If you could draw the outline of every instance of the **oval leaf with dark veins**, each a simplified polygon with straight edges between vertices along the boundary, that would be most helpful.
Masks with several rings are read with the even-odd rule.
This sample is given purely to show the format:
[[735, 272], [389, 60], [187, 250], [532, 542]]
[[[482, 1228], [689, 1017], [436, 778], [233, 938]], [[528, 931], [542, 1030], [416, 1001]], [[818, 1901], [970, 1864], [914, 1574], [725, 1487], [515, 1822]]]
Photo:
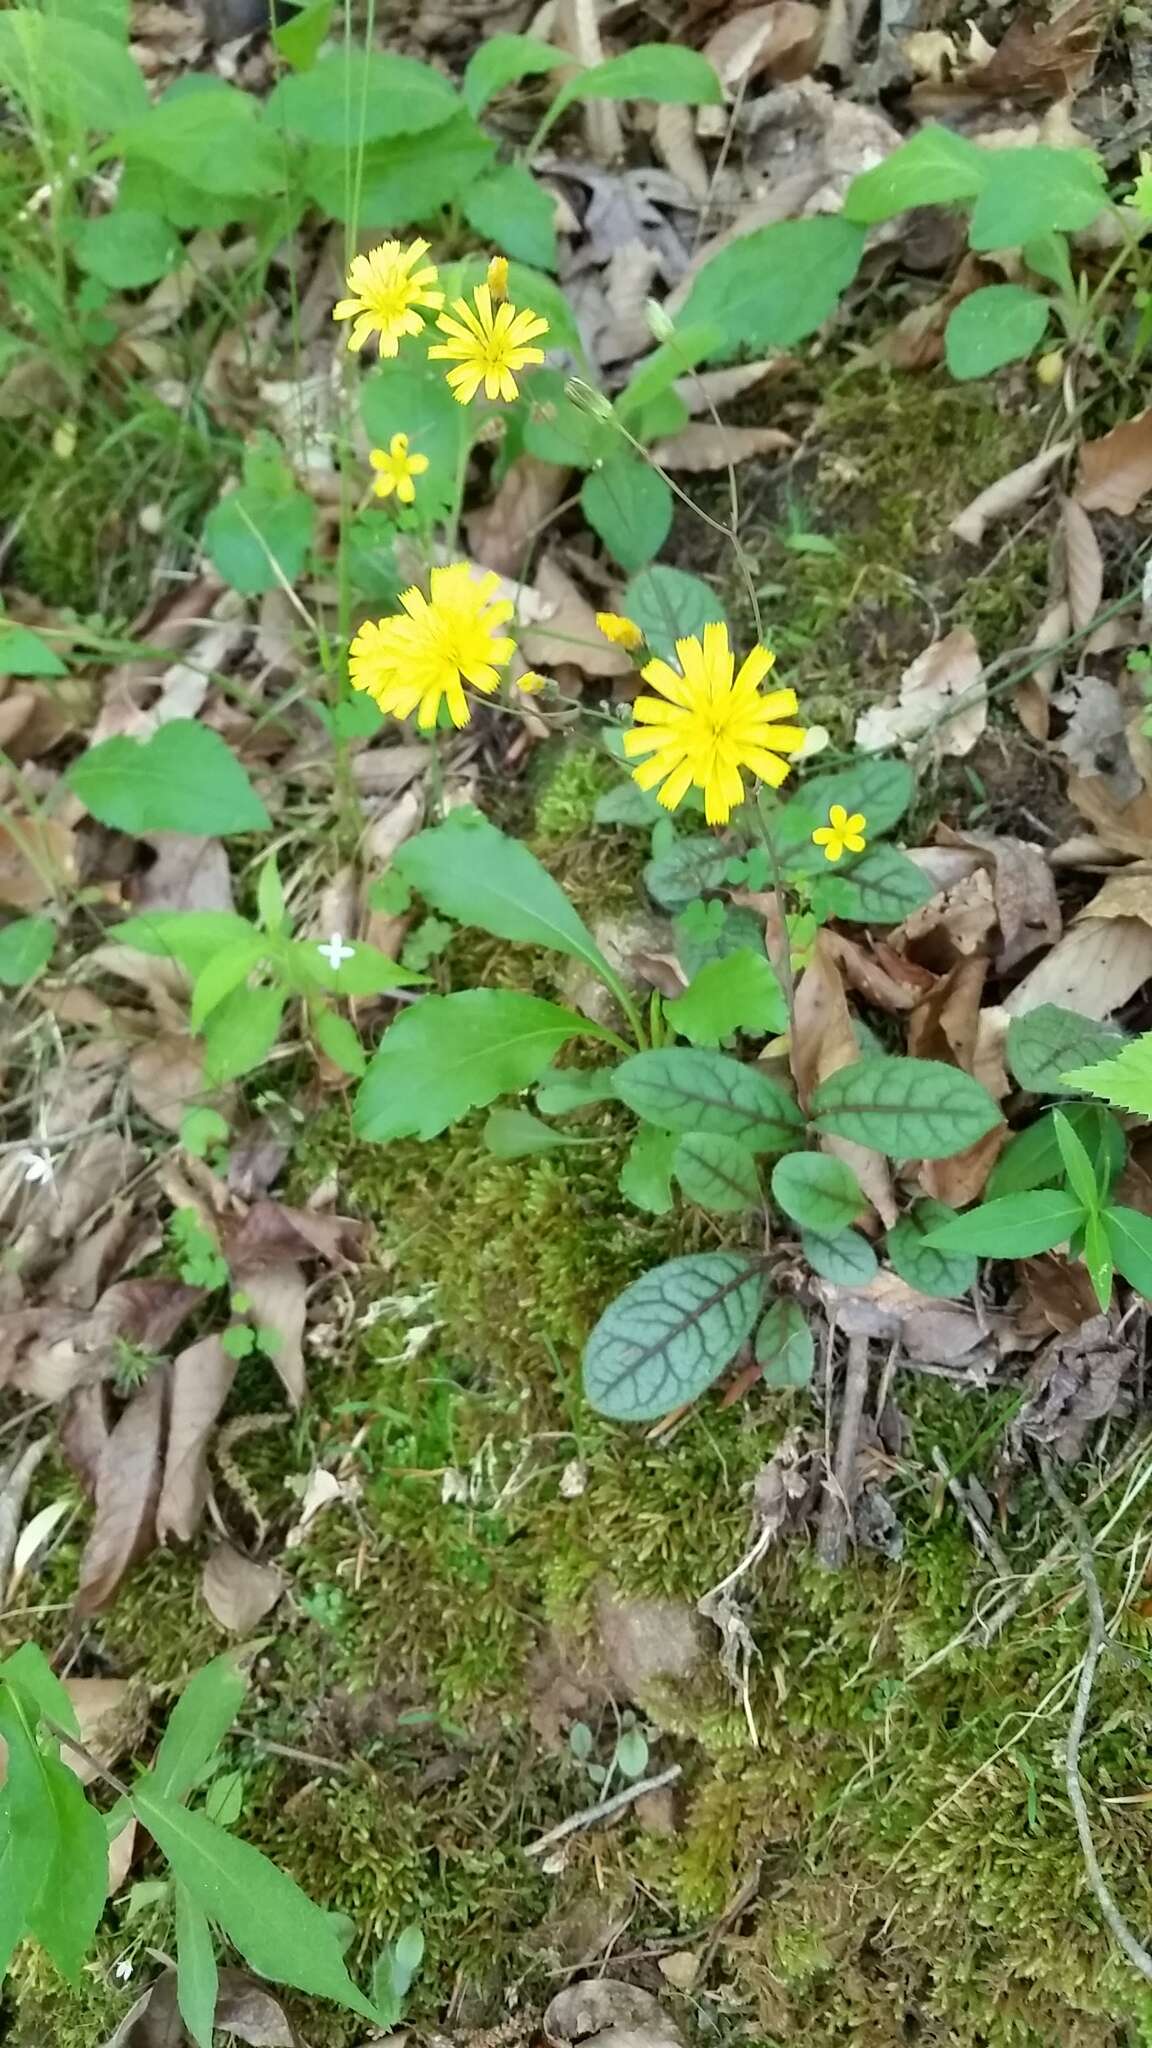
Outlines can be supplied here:
[[804, 1125], [799, 1109], [785, 1091], [755, 1067], [708, 1049], [668, 1048], [643, 1052], [621, 1063], [613, 1075], [616, 1094], [627, 1106], [661, 1129], [689, 1132], [707, 1132], [741, 1141], [753, 1152], [783, 1152], [798, 1144]]
[[832, 1234], [801, 1230], [801, 1248], [812, 1270], [836, 1285], [855, 1287], [866, 1285], [878, 1273], [878, 1260], [870, 1242], [856, 1230], [848, 1229]]
[[957, 1212], [943, 1202], [926, 1198], [916, 1202], [910, 1215], [902, 1219], [889, 1230], [886, 1242], [888, 1258], [897, 1275], [923, 1294], [948, 1299], [958, 1298], [969, 1291], [977, 1277], [977, 1261], [974, 1253], [948, 1252], [927, 1242], [927, 1233], [954, 1220]]
[[760, 1200], [760, 1188], [755, 1159], [751, 1151], [737, 1140], [714, 1133], [687, 1132], [680, 1140], [673, 1159], [673, 1170], [682, 1190], [688, 1199], [707, 1209], [723, 1213], [740, 1213], [756, 1206]]
[[851, 1169], [840, 1159], [821, 1153], [796, 1151], [779, 1160], [772, 1173], [772, 1194], [787, 1216], [802, 1227], [826, 1234], [835, 1234], [856, 1222], [867, 1210], [868, 1204]]
[[798, 1302], [782, 1298], [772, 1303], [763, 1317], [756, 1335], [755, 1350], [757, 1363], [762, 1367], [765, 1387], [773, 1388], [805, 1387], [811, 1379], [814, 1362], [814, 1343], [808, 1322]]
[[584, 1354], [583, 1371], [586, 1398], [600, 1412], [622, 1422], [653, 1420], [696, 1398], [726, 1370], [749, 1335], [762, 1306], [764, 1284], [761, 1264], [737, 1253], [709, 1253], [676, 1258], [644, 1274], [610, 1305], [594, 1328]]
[[925, 1159], [950, 1157], [966, 1149], [1002, 1121], [996, 1104], [981, 1084], [962, 1071], [940, 1062], [901, 1057], [872, 1056], [842, 1067], [817, 1088], [811, 1099], [811, 1120], [818, 1131], [848, 1138], [894, 1157]]
[[1045, 1004], [1012, 1019], [1007, 1032], [1005, 1055], [1010, 1072], [1019, 1085], [1037, 1093], [1064, 1095], [1072, 1092], [1065, 1078], [1071, 1070], [1118, 1055], [1127, 1042], [1123, 1034], [1097, 1020], [1055, 1004]]

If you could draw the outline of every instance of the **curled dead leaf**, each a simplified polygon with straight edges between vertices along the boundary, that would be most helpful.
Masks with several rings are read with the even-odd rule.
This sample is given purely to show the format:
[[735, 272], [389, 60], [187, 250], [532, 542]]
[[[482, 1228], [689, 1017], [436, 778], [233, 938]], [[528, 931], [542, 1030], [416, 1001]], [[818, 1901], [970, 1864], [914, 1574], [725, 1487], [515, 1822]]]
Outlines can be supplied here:
[[1086, 511], [1108, 511], [1122, 516], [1131, 514], [1152, 486], [1152, 413], [1150, 409], [1110, 430], [1107, 434], [1081, 446], [1075, 502]]
[[734, 89], [763, 74], [781, 82], [804, 77], [812, 68], [819, 53], [823, 31], [823, 15], [805, 0], [771, 0], [766, 4], [738, 12], [713, 32], [702, 52], [728, 89]]
[[540, 599], [539, 621], [520, 634], [520, 646], [531, 666], [551, 673], [559, 664], [572, 664], [591, 677], [606, 679], [631, 673], [632, 665], [625, 651], [605, 640], [596, 626], [596, 611], [554, 559], [546, 556], [537, 567], [535, 587]]
[[972, 545], [980, 545], [988, 526], [998, 521], [1027, 501], [1071, 450], [1073, 442], [1066, 438], [1010, 472], [980, 493], [950, 524], [949, 531], [956, 537]]
[[962, 756], [972, 751], [987, 723], [987, 695], [983, 680], [983, 668], [974, 636], [968, 628], [956, 628], [941, 640], [932, 643], [902, 674], [898, 704], [869, 706], [856, 722], [855, 743], [866, 752], [878, 752], [897, 746], [910, 754], [925, 737], [941, 755]]
[[217, 1336], [208, 1336], [180, 1352], [170, 1367], [170, 1395], [163, 1478], [156, 1513], [156, 1536], [161, 1543], [173, 1538], [186, 1543], [195, 1534], [208, 1488], [207, 1444], [234, 1380], [236, 1365]]
[[282, 1597], [286, 1582], [284, 1576], [274, 1565], [261, 1563], [247, 1557], [226, 1542], [214, 1547], [205, 1563], [200, 1586], [201, 1595], [216, 1621], [227, 1630], [242, 1635], [250, 1634]]
[[690, 473], [712, 472], [749, 459], [795, 448], [794, 436], [772, 427], [732, 426], [701, 421], [685, 427], [673, 437], [655, 444], [651, 451], [653, 460], [664, 468]]

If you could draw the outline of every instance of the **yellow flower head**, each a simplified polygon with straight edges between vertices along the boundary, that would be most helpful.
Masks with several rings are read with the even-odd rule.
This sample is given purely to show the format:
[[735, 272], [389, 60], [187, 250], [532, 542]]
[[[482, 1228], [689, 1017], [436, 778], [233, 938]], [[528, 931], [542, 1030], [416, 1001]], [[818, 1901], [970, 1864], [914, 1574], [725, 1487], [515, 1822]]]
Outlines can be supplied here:
[[640, 627], [627, 617], [609, 612], [597, 612], [596, 623], [602, 635], [612, 643], [628, 651], [632, 651], [642, 645], [644, 636]]
[[760, 645], [752, 650], [733, 679], [734, 659], [724, 624], [706, 624], [702, 637], [676, 641], [680, 672], [660, 658], [646, 663], [641, 675], [660, 696], [640, 696], [633, 708], [634, 724], [623, 736], [626, 756], [648, 756], [632, 774], [642, 789], [658, 788], [659, 802], [674, 810], [692, 785], [704, 790], [706, 820], [711, 824], [723, 825], [745, 795], [743, 769], [778, 788], [790, 770], [782, 756], [803, 746], [804, 729], [772, 722], [796, 713], [796, 695], [790, 688], [761, 696], [759, 685], [772, 668], [775, 656]]
[[1132, 200], [1139, 214], [1146, 219], [1152, 219], [1152, 151], [1141, 151], [1139, 159], [1140, 167], [1140, 175], [1135, 181], [1132, 194]]
[[527, 670], [515, 679], [516, 688], [527, 694], [534, 694], [545, 687], [549, 679], [544, 675], [533, 670]]
[[493, 310], [492, 291], [487, 283], [475, 287], [472, 307], [463, 298], [453, 302], [452, 313], [441, 313], [436, 324], [450, 339], [429, 349], [429, 357], [452, 361], [457, 365], [447, 373], [447, 381], [458, 401], [465, 404], [474, 399], [482, 383], [489, 400], [514, 401], [519, 394], [513, 373], [544, 360], [543, 351], [529, 344], [548, 332], [548, 323], [528, 309], [518, 311], [506, 300]]
[[415, 497], [414, 479], [426, 472], [429, 466], [429, 458], [421, 453], [410, 454], [407, 434], [397, 433], [391, 438], [387, 452], [377, 449], [370, 450], [370, 464], [377, 473], [373, 487], [375, 494], [383, 499], [395, 493], [401, 504], [411, 504]]
[[454, 725], [464, 727], [471, 715], [463, 684], [489, 694], [499, 688], [500, 674], [514, 653], [514, 641], [496, 631], [514, 614], [512, 602], [496, 597], [501, 579], [493, 572], [475, 575], [467, 562], [431, 569], [429, 598], [414, 586], [401, 594], [402, 612], [362, 626], [350, 646], [349, 669], [352, 687], [368, 692], [383, 712], [403, 719], [418, 710], [418, 724], [426, 730], [435, 726], [443, 700]]
[[506, 299], [508, 287], [508, 259], [503, 256], [495, 256], [489, 262], [486, 279], [489, 290], [494, 301], [498, 302]]
[[812, 835], [813, 844], [823, 847], [826, 860], [830, 862], [838, 862], [846, 851], [856, 854], [864, 852], [866, 846], [865, 831], [867, 820], [864, 814], [848, 814], [844, 806], [835, 803], [830, 807], [828, 825], [815, 830]]
[[430, 248], [426, 240], [417, 239], [406, 246], [393, 239], [353, 258], [345, 280], [350, 296], [335, 305], [333, 318], [353, 321], [347, 346], [358, 351], [373, 333], [378, 333], [381, 356], [396, 357], [401, 337], [421, 334], [424, 323], [417, 308], [438, 311], [444, 304], [444, 293], [434, 290], [438, 274], [434, 265], [416, 268]]

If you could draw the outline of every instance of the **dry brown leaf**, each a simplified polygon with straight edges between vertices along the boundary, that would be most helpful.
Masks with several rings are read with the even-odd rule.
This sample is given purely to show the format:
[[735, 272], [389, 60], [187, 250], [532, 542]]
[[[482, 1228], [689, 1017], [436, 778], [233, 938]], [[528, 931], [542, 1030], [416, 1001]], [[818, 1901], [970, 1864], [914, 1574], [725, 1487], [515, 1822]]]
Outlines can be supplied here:
[[1130, 515], [1152, 486], [1152, 412], [1152, 408], [1129, 420], [1121, 423], [1101, 438], [1085, 443], [1081, 448], [1075, 500], [1086, 511], [1106, 511], [1121, 515]]
[[921, 1003], [934, 985], [934, 976], [887, 947], [877, 946], [870, 950], [861, 943], [829, 929], [826, 934], [827, 948], [839, 967], [843, 980], [872, 1004], [893, 1014], [905, 1014]]
[[520, 634], [520, 647], [532, 667], [552, 672], [559, 664], [572, 664], [591, 677], [606, 679], [632, 673], [631, 660], [622, 649], [607, 642], [596, 627], [596, 611], [554, 559], [546, 556], [538, 565], [534, 587], [540, 601], [537, 622]]
[[1083, 918], [1139, 918], [1152, 925], [1152, 874], [1145, 869], [1134, 868], [1108, 878], [1101, 889], [1079, 915]]
[[52, 900], [56, 890], [53, 877], [57, 877], [65, 895], [75, 887], [78, 874], [75, 837], [71, 826], [59, 820], [24, 816], [10, 823], [0, 820], [0, 903], [18, 910], [37, 910]]
[[782, 452], [795, 446], [794, 437], [776, 428], [730, 426], [701, 421], [685, 427], [676, 435], [655, 445], [650, 452], [654, 461], [664, 468], [690, 473], [712, 472], [772, 452]]
[[[859, 1048], [836, 957], [827, 932], [820, 931], [796, 987], [794, 1028], [790, 1041], [790, 1061], [800, 1098], [806, 1103], [815, 1088], [836, 1071], [860, 1058]], [[844, 1161], [855, 1175], [865, 1195], [887, 1226], [895, 1222], [898, 1213], [889, 1168], [881, 1154], [844, 1137], [828, 1136], [821, 1140], [822, 1149]]]
[[1011, 1015], [1021, 1015], [1043, 1004], [1053, 1003], [1099, 1020], [1110, 1018], [1152, 977], [1152, 928], [1141, 918], [1114, 916], [1102, 918], [1087, 916], [1076, 922], [1047, 956], [1009, 993], [1004, 1006]]
[[823, 17], [817, 8], [802, 0], [768, 0], [768, 4], [745, 9], [721, 24], [705, 44], [703, 52], [727, 88], [734, 89], [763, 74], [781, 82], [797, 79], [809, 73], [819, 53], [823, 31]]
[[[944, 973], [959, 959], [987, 949], [987, 941], [998, 923], [992, 879], [982, 863], [975, 871], [944, 888], [888, 935], [890, 944], [911, 954], [916, 961], [938, 973]], [[917, 866], [922, 863], [917, 849]]]
[[307, 1284], [300, 1266], [290, 1259], [252, 1264], [230, 1262], [235, 1287], [249, 1298], [248, 1313], [255, 1324], [274, 1334], [276, 1341], [270, 1361], [294, 1406], [299, 1406], [306, 1391], [306, 1374], [302, 1343], [305, 1324]]
[[700, 201], [706, 200], [712, 187], [708, 165], [696, 137], [695, 110], [689, 106], [667, 103], [657, 106], [654, 137], [656, 152], [669, 171], [680, 180], [690, 198]]
[[[184, 1034], [160, 1033], [135, 1048], [129, 1059], [128, 1074], [133, 1101], [140, 1112], [164, 1130], [177, 1133], [187, 1111], [209, 1099], [204, 1078], [203, 1043]], [[219, 1095], [210, 1098], [219, 1103]]]
[[[218, 1977], [215, 2026], [218, 2031], [253, 2048], [300, 2048], [299, 2038], [274, 1994], [243, 1970], [222, 1968]], [[177, 1972], [172, 1968], [164, 1971], [134, 2004], [102, 2048], [188, 2048], [190, 2038], [181, 2022], [177, 2001]]]
[[941, 640], [932, 643], [902, 674], [898, 704], [869, 706], [856, 722], [855, 744], [866, 752], [879, 752], [898, 746], [912, 753], [922, 739], [929, 736], [936, 751], [945, 756], [963, 756], [970, 752], [982, 735], [987, 721], [987, 697], [983, 682], [983, 668], [974, 636], [968, 628], [956, 628]]
[[949, 531], [956, 537], [973, 545], [979, 545], [988, 526], [998, 521], [1027, 501], [1072, 448], [1072, 439], [1065, 439], [1002, 477], [978, 495], [950, 524]]
[[97, 1481], [95, 1516], [80, 1562], [75, 1607], [79, 1616], [92, 1616], [110, 1604], [129, 1569], [154, 1546], [157, 1502], [160, 1494], [169, 1384], [168, 1365], [155, 1366], [116, 1422], [106, 1444]]
[[271, 1262], [284, 1258], [298, 1259], [318, 1255], [337, 1270], [349, 1271], [363, 1258], [368, 1227], [358, 1220], [318, 1210], [289, 1207], [271, 1200], [254, 1203], [242, 1220], [226, 1219], [224, 1230], [224, 1250], [231, 1266]]
[[623, 2048], [684, 2048], [680, 2031], [651, 1994], [633, 1984], [601, 1976], [564, 1988], [550, 2001], [543, 2019], [544, 2039], [555, 2048]]
[[191, 1541], [198, 1525], [208, 1490], [207, 1446], [234, 1379], [236, 1364], [217, 1336], [208, 1336], [180, 1352], [170, 1367], [170, 1395], [163, 1479], [156, 1511], [157, 1541]]
[[284, 1576], [275, 1566], [250, 1559], [225, 1542], [215, 1546], [206, 1560], [200, 1586], [201, 1595], [216, 1621], [225, 1629], [241, 1635], [250, 1634], [281, 1598], [286, 1584]]
[[[1049, 700], [1059, 672], [1059, 663], [1054, 659], [1039, 662], [1027, 677], [1018, 684], [1013, 694], [1013, 704], [1021, 723], [1032, 738], [1042, 741], [1047, 739], [1050, 727]], [[1047, 608], [1029, 643], [1029, 652], [1035, 654], [1059, 647], [1069, 636], [1071, 629], [1071, 612], [1067, 599], [1061, 599]]]
[[1002, 942], [994, 963], [998, 974], [1006, 974], [1039, 948], [1055, 944], [1064, 929], [1054, 879], [1047, 857], [1036, 845], [1013, 837], [971, 831], [947, 835], [948, 842], [976, 848], [990, 856], [993, 864], [993, 893]]
[[466, 524], [470, 553], [480, 563], [510, 577], [522, 576], [533, 539], [565, 496], [570, 472], [565, 467], [524, 453], [508, 469], [490, 503], [471, 515]]
[[[47, 1305], [18, 1317], [0, 1317], [0, 1385], [7, 1380], [32, 1398], [59, 1402], [81, 1387], [92, 1384], [109, 1371], [120, 1339], [151, 1353], [162, 1349], [193, 1307], [203, 1299], [203, 1291], [160, 1276], [117, 1282], [107, 1289], [94, 1311], [80, 1312]], [[5, 1342], [5, 1324], [10, 1326], [9, 1342]]]
[[1030, 98], [1070, 100], [1090, 82], [1111, 10], [1104, 0], [1072, 0], [1050, 16], [1019, 13], [1010, 17], [1006, 32], [993, 52], [965, 82], [987, 96], [1020, 100]]
[[192, 911], [215, 910], [230, 911], [234, 908], [229, 860], [221, 841], [167, 832], [143, 841], [156, 853], [155, 861], [138, 879], [132, 894], [132, 911]]
[[1076, 809], [1090, 821], [1103, 844], [1119, 854], [1135, 859], [1146, 857], [1152, 844], [1152, 790], [1145, 790], [1131, 802], [1118, 804], [1103, 777], [1074, 775], [1069, 778], [1068, 794]]
[[729, 403], [768, 382], [783, 375], [795, 365], [795, 359], [781, 354], [752, 362], [715, 369], [699, 369], [676, 380], [673, 387], [694, 418]]
[[1061, 519], [1071, 626], [1075, 632], [1083, 632], [1099, 610], [1103, 593], [1104, 571], [1100, 545], [1084, 507], [1071, 498], [1064, 498]]
[[90, 1499], [94, 1500], [101, 1461], [109, 1435], [108, 1394], [104, 1383], [98, 1383], [78, 1389], [65, 1400], [57, 1419], [57, 1434], [65, 1459]]
[[108, 1896], [115, 1897], [129, 1876], [138, 1846], [139, 1828], [137, 1821], [132, 1816], [108, 1845]]

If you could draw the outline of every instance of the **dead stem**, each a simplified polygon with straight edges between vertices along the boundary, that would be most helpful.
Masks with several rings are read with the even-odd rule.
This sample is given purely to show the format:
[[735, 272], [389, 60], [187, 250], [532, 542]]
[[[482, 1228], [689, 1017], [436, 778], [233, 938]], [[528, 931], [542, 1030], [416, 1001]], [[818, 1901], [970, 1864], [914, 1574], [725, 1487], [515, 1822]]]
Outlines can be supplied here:
[[867, 1337], [856, 1335], [849, 1338], [840, 1420], [833, 1470], [827, 1478], [816, 1543], [816, 1555], [821, 1565], [829, 1570], [842, 1568], [847, 1552], [851, 1522], [851, 1507], [854, 1491], [856, 1453], [867, 1395], [869, 1372], [869, 1346]]

